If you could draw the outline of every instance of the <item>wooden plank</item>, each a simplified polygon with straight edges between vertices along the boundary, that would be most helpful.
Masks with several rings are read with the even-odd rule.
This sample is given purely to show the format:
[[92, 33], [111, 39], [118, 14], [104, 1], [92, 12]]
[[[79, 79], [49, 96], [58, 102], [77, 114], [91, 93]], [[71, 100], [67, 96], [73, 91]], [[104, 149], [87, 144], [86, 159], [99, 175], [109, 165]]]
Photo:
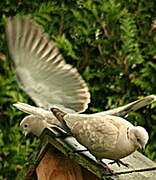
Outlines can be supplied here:
[[36, 169], [37, 179], [40, 180], [87, 180], [85, 179], [94, 180], [100, 180], [95, 175], [86, 170], [82, 170], [84, 169], [78, 164], [74, 161], [68, 158], [63, 154], [56, 149], [50, 146], [49, 147], [43, 157]]

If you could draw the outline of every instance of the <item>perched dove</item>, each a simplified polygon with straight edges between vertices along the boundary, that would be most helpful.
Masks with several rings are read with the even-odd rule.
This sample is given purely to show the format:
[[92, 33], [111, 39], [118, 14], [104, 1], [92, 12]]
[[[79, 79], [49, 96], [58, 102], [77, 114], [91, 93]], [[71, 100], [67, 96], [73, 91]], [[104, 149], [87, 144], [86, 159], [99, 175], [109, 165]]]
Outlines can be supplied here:
[[[23, 119], [20, 124], [22, 128], [22, 130], [25, 135], [29, 133], [32, 133], [37, 136], [40, 136], [41, 132], [44, 130], [45, 126], [48, 127], [49, 127], [53, 124], [58, 125], [61, 127], [62, 127], [62, 125], [51, 112], [52, 111], [45, 110], [42, 108], [31, 106], [27, 104], [23, 103], [17, 103], [13, 105], [20, 110], [26, 113], [31, 114]], [[128, 115], [129, 113], [137, 110], [155, 101], [156, 101], [156, 96], [154, 95], [150, 95], [128, 104], [111, 110], [108, 110], [103, 112], [87, 115], [90, 116], [100, 116], [111, 115], [123, 117]], [[47, 121], [47, 125], [46, 123]]]
[[100, 160], [104, 158], [114, 160], [118, 165], [122, 164], [123, 165], [128, 165], [119, 160], [129, 155], [135, 151], [139, 148], [144, 148], [148, 141], [149, 137], [147, 131], [143, 127], [139, 126], [134, 126], [129, 122], [123, 118], [111, 115], [105, 115], [101, 116], [93, 115], [92, 116], [84, 114], [77, 114], [65, 113], [60, 110], [56, 108], [51, 108], [53, 113], [62, 124], [63, 128], [69, 132], [83, 145], [96, 157], [98, 162], [106, 167], [106, 165]]

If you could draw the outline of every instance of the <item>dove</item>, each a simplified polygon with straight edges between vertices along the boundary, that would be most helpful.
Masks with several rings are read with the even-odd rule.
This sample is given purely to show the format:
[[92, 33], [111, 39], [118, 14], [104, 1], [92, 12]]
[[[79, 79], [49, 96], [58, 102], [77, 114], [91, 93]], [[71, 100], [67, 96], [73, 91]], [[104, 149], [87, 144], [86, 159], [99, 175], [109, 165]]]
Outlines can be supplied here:
[[[62, 125], [57, 119], [51, 112], [50, 110], [46, 110], [42, 108], [38, 107], [36, 107], [23, 103], [17, 103], [12, 105], [16, 107], [16, 108], [26, 113], [30, 114], [30, 115], [26, 117], [21, 121], [20, 125], [22, 129], [25, 136], [29, 133], [31, 133], [39, 137], [44, 129], [43, 127], [49, 127], [54, 124], [59, 126], [62, 127]], [[154, 95], [150, 95], [135, 101], [123, 106], [109, 110], [97, 113], [87, 115], [90, 116], [100, 116], [111, 115], [123, 117], [128, 115], [129, 113], [137, 110], [155, 101], [156, 101], [156, 96]], [[38, 129], [37, 131], [41, 133], [36, 133], [36, 129]], [[30, 122], [33, 121], [32, 123]], [[47, 121], [47, 125], [46, 123]], [[36, 127], [35, 125], [36, 123]]]
[[[85, 146], [90, 152], [92, 154], [96, 157], [98, 164], [104, 164], [104, 166], [108, 171], [108, 169], [102, 160], [103, 158], [113, 160], [119, 165], [121, 164], [126, 166], [128, 165], [123, 163], [120, 159], [125, 157], [129, 155], [135, 151], [139, 148], [144, 148], [148, 141], [149, 137], [147, 131], [143, 127], [139, 126], [134, 126], [129, 122], [121, 117], [110, 115], [99, 116], [95, 115], [79, 114], [66, 113], [57, 108], [51, 108], [51, 111], [62, 124], [63, 128], [74, 136], [78, 142]], [[112, 171], [109, 169], [110, 173]]]

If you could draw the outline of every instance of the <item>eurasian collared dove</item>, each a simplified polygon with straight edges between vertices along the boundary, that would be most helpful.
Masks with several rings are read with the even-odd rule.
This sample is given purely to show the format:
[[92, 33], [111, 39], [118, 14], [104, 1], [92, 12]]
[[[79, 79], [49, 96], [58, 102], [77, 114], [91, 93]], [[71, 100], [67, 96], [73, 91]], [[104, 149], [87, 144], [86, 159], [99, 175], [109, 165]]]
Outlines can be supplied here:
[[99, 116], [95, 114], [91, 116], [86, 114], [77, 114], [65, 113], [60, 110], [56, 108], [51, 108], [53, 113], [62, 124], [63, 128], [70, 133], [83, 145], [95, 156], [100, 164], [104, 164], [104, 167], [111, 172], [112, 172], [106, 165], [102, 160], [104, 158], [108, 159], [113, 160], [119, 165], [126, 165], [120, 159], [125, 157], [129, 155], [135, 151], [139, 148], [144, 148], [148, 141], [149, 137], [147, 131], [143, 127], [139, 126], [134, 126], [129, 122], [123, 118], [111, 115], [107, 115]]

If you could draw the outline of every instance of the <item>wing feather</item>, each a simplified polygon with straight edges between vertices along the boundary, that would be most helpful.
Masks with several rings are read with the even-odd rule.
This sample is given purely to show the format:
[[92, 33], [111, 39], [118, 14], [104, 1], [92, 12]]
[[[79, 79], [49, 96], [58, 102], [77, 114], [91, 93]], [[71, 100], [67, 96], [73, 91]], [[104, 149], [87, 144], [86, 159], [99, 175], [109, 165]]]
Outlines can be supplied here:
[[30, 19], [28, 18], [23, 18], [16, 16], [8, 19], [6, 26], [6, 32], [9, 50], [10, 54], [15, 66], [16, 75], [20, 86], [34, 101], [39, 107], [49, 108], [53, 105], [60, 105], [66, 108], [72, 109], [77, 112], [82, 112], [86, 110], [90, 101], [90, 95], [88, 91], [88, 87], [80, 75], [77, 70], [70, 65], [65, 62], [63, 57], [59, 52], [58, 48], [56, 48], [55, 44], [44, 31], [43, 28]]
[[[77, 118], [79, 121], [76, 121], [75, 124], [71, 130], [71, 131], [80, 143], [87, 147], [93, 154], [105, 152], [110, 150], [116, 146], [117, 141], [119, 134], [119, 130], [114, 124], [109, 121], [109, 116], [103, 117], [102, 118], [97, 116], [93, 116], [88, 119], [84, 120], [82, 120], [82, 121]], [[68, 120], [65, 121], [68, 123]]]

